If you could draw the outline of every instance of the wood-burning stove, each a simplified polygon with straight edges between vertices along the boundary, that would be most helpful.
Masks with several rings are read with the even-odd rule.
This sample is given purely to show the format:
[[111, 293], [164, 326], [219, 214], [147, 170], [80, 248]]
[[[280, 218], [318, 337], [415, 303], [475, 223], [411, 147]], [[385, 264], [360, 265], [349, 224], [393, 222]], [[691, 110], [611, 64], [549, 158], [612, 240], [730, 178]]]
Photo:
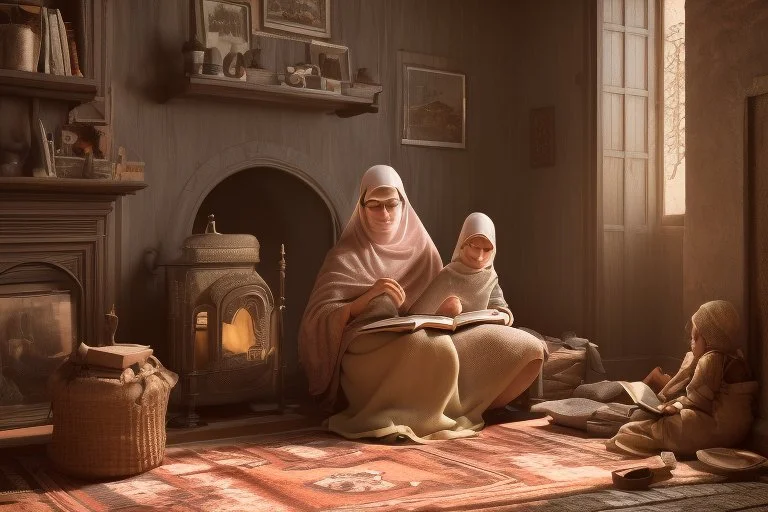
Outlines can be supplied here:
[[[181, 261], [168, 265], [169, 329], [169, 367], [178, 373], [180, 381], [171, 400], [186, 407], [186, 413], [172, 421], [175, 426], [194, 427], [201, 423], [196, 406], [267, 400], [276, 397], [279, 405], [282, 401], [278, 375], [281, 357], [279, 343], [281, 307], [276, 307], [271, 290], [255, 269], [259, 260], [259, 243], [255, 236], [247, 234], [221, 234], [216, 231], [214, 218], [211, 214], [205, 233], [189, 236], [183, 244]], [[284, 269], [284, 258], [281, 262], [281, 273]]]

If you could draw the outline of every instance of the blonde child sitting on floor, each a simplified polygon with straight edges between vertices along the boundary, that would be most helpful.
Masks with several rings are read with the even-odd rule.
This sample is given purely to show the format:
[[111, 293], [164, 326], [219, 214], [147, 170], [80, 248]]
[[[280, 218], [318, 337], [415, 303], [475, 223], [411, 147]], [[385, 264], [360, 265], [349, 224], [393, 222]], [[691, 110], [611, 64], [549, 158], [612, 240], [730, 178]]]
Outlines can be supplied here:
[[700, 449], [735, 446], [745, 440], [753, 421], [752, 402], [757, 389], [757, 382], [751, 380], [748, 366], [739, 349], [740, 319], [734, 307], [729, 301], [717, 300], [703, 304], [691, 318], [691, 351], [687, 353], [677, 374], [669, 380], [658, 394], [662, 404], [658, 407], [663, 414], [660, 418], [633, 422], [623, 425], [615, 436], [606, 442], [607, 449], [639, 456], [648, 456], [663, 450], [672, 451], [676, 454], [691, 455]]

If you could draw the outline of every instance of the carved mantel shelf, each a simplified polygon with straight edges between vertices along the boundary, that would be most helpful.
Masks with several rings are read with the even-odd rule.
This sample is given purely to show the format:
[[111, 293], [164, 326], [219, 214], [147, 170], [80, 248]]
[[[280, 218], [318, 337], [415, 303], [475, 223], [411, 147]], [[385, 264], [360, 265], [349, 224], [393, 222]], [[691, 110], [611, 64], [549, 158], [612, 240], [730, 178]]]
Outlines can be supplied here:
[[104, 314], [115, 300], [117, 283], [116, 276], [120, 275], [120, 229], [121, 207], [116, 203], [120, 197], [134, 193], [148, 186], [146, 182], [83, 178], [1, 177], [0, 182], [0, 285], [18, 277], [3, 273], [9, 268], [22, 264], [35, 266], [50, 265], [65, 269], [79, 285], [73, 288], [82, 290], [80, 300], [82, 316], [78, 323], [78, 338], [97, 344], [103, 342]]
[[180, 97], [213, 99], [246, 103], [279, 104], [296, 108], [334, 112], [340, 117], [349, 117], [365, 113], [378, 113], [378, 94], [372, 99], [323, 92], [277, 85], [266, 85], [244, 82], [237, 80], [228, 80], [195, 76], [185, 76], [178, 85], [174, 95]]
[[115, 197], [134, 193], [147, 187], [147, 183], [140, 181], [122, 181], [103, 179], [59, 178], [13, 177], [0, 177], [0, 195], [10, 192], [28, 192], [58, 194], [89, 194]]
[[97, 96], [98, 88], [97, 80], [88, 78], [72, 76], [61, 76], [35, 72], [0, 69], [0, 95], [20, 96], [51, 99], [68, 101], [74, 103], [83, 103], [91, 101]]

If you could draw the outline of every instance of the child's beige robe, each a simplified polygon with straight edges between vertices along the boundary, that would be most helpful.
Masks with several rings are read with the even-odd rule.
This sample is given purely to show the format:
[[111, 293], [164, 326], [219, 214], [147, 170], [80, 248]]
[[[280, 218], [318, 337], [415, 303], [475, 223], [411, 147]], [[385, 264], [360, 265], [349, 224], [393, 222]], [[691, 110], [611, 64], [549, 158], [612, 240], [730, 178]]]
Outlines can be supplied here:
[[753, 419], [752, 402], [757, 389], [757, 382], [749, 380], [749, 372], [743, 358], [712, 350], [703, 355], [696, 361], [691, 351], [687, 354], [678, 372], [662, 390], [659, 394], [660, 399], [681, 409], [678, 414], [623, 425], [615, 436], [607, 442], [608, 448], [640, 456], [645, 456], [664, 450], [672, 451], [677, 454], [693, 455], [697, 450], [716, 447], [729, 447], [737, 445], [745, 439], [751, 427]]

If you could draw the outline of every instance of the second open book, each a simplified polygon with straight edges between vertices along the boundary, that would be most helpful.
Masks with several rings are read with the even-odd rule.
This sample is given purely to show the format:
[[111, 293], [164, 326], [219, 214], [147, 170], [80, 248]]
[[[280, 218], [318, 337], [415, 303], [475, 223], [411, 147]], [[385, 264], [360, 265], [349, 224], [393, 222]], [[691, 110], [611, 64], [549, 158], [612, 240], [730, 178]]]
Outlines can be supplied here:
[[412, 315], [381, 320], [368, 324], [360, 329], [359, 333], [387, 332], [412, 332], [420, 329], [431, 328], [449, 331], [453, 331], [465, 325], [481, 323], [506, 324], [509, 318], [507, 314], [494, 309], [487, 309], [459, 314], [454, 318], [436, 315]]
[[622, 386], [635, 404], [650, 412], [660, 415], [663, 413], [657, 407], [662, 404], [656, 393], [647, 385], [640, 381], [633, 382], [619, 381]]

